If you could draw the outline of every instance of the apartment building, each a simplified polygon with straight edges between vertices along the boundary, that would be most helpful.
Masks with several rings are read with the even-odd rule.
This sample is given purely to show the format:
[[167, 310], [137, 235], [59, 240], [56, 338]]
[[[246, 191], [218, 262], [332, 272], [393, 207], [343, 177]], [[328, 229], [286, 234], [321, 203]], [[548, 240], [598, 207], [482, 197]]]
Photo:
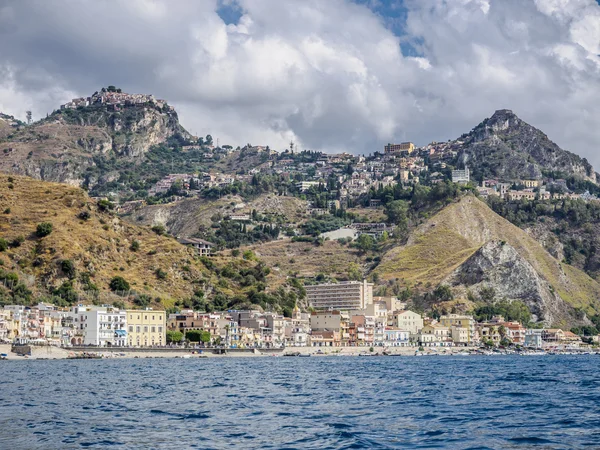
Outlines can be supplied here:
[[365, 307], [373, 302], [373, 285], [365, 280], [362, 282], [354, 281], [335, 283], [331, 283], [305, 286], [308, 301], [311, 307], [318, 309], [343, 310], [352, 310], [365, 309]]
[[424, 325], [422, 316], [412, 311], [406, 310], [401, 311], [396, 311], [392, 314], [388, 316], [388, 326], [396, 328], [407, 331], [412, 334], [416, 334], [422, 329]]

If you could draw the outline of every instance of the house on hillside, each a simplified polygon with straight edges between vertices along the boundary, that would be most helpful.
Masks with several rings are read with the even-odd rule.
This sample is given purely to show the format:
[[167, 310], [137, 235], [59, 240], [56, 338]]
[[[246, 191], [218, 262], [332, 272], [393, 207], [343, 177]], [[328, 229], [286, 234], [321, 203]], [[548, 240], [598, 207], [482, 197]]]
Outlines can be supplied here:
[[189, 247], [193, 247], [197, 251], [200, 256], [209, 256], [212, 252], [215, 247], [215, 244], [209, 242], [201, 239], [195, 238], [185, 238], [181, 239], [178, 239], [178, 242]]

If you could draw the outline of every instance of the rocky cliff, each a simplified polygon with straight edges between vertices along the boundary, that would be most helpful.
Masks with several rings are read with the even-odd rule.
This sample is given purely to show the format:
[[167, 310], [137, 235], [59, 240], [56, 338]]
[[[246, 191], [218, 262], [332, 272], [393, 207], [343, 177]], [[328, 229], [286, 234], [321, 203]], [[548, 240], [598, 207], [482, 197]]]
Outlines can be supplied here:
[[[177, 113], [165, 103], [148, 102], [136, 104], [126, 102], [121, 104], [96, 103], [80, 107], [59, 109], [46, 118], [28, 126], [11, 127], [10, 132], [5, 125], [0, 131], [0, 171], [28, 176], [47, 181], [54, 181], [91, 188], [99, 184], [106, 184], [119, 178], [124, 171], [148, 161], [147, 154], [152, 147], [165, 143], [172, 138], [184, 143], [192, 137], [179, 123]], [[161, 166], [166, 161], [150, 161]]]
[[596, 174], [593, 168], [586, 159], [562, 149], [548, 138], [543, 132], [528, 124], [519, 118], [511, 110], [498, 110], [489, 118], [484, 120], [469, 133], [462, 136], [459, 140], [463, 142], [458, 157], [459, 165], [468, 165], [473, 171], [474, 175], [486, 178], [497, 177], [507, 180], [534, 178], [540, 178], [543, 171], [550, 171], [557, 172], [567, 175], [574, 175], [596, 183]]
[[509, 244], [502, 241], [490, 241], [479, 249], [444, 280], [443, 284], [468, 289], [476, 296], [484, 289], [492, 289], [496, 297], [503, 299], [521, 301], [527, 305], [534, 316], [534, 321], [543, 321], [548, 324], [556, 323], [559, 318], [569, 315], [571, 310], [559, 297], [545, 280], [540, 277], [532, 265]]
[[[585, 322], [582, 313], [593, 315], [600, 311], [600, 284], [578, 269], [554, 258], [531, 236], [495, 213], [484, 203], [476, 198], [468, 196], [448, 206], [421, 225], [412, 233], [406, 245], [395, 247], [386, 252], [375, 272], [381, 279], [398, 281], [417, 290], [429, 290], [438, 285], [451, 281], [458, 296], [466, 296], [468, 287], [473, 286], [477, 289], [491, 283], [501, 299], [501, 293], [524, 300], [535, 307], [534, 312], [549, 324], [571, 324]], [[511, 266], [515, 273], [508, 273]]]

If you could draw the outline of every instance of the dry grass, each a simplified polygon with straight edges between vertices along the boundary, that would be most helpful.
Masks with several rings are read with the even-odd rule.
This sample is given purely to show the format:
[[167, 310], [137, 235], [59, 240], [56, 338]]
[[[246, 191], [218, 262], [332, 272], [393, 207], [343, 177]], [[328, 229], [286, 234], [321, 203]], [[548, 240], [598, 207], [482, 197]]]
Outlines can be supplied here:
[[292, 242], [288, 240], [279, 240], [251, 247], [260, 258], [269, 266], [273, 268], [273, 274], [284, 278], [290, 273], [296, 273], [302, 277], [311, 277], [321, 273], [327, 274], [333, 277], [344, 279], [348, 277], [348, 271], [351, 264], [364, 264], [364, 259], [357, 250], [340, 245], [337, 241], [325, 241], [323, 245], [318, 247], [311, 243], [305, 242]]
[[[194, 289], [191, 281], [206, 276], [206, 270], [201, 263], [195, 260], [190, 250], [177, 243], [174, 239], [157, 235], [149, 229], [128, 224], [111, 214], [100, 212], [96, 204], [82, 190], [62, 184], [42, 182], [23, 177], [13, 176], [14, 182], [9, 184], [9, 176], [0, 175], [0, 236], [10, 241], [21, 235], [26, 239], [21, 246], [0, 254], [4, 262], [4, 268], [35, 277], [37, 290], [41, 292], [66, 280], [59, 267], [60, 260], [67, 259], [73, 260], [78, 272], [89, 272], [100, 290], [106, 291], [111, 278], [118, 275], [129, 281], [132, 288], [139, 292], [163, 298], [179, 298], [190, 295]], [[48, 237], [40, 238], [35, 235], [36, 225], [42, 222], [51, 222], [54, 230]], [[159, 280], [154, 272], [160, 268], [168, 273], [166, 280]], [[89, 220], [82, 220], [77, 217], [82, 210], [90, 213]], [[136, 252], [129, 249], [134, 239], [140, 243], [140, 249]], [[3, 212], [10, 207], [10, 213]], [[78, 289], [83, 287], [76, 282]]]
[[496, 214], [481, 201], [473, 197], [465, 197], [459, 202], [450, 205], [434, 216], [416, 230], [405, 246], [394, 248], [386, 253], [376, 271], [384, 279], [397, 278], [407, 284], [435, 285], [445, 278], [486, 242], [493, 240], [505, 241], [517, 250], [549, 284], [564, 301], [575, 308], [581, 308], [589, 313], [600, 310], [600, 284], [579, 269], [561, 263], [554, 258], [535, 240], [525, 232]]

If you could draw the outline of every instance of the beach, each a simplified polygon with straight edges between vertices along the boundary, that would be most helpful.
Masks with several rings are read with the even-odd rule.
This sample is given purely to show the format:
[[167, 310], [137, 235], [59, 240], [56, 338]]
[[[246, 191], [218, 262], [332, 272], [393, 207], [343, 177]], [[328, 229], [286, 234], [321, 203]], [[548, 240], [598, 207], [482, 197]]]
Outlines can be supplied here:
[[[156, 348], [91, 348], [87, 350], [62, 348], [53, 346], [31, 346], [31, 355], [23, 356], [11, 352], [11, 345], [0, 344], [0, 353], [7, 354], [7, 360], [40, 359], [67, 359], [75, 357], [81, 357], [85, 354], [97, 356], [104, 358], [196, 358], [201, 357], [206, 358], [255, 357], [278, 357], [293, 353], [300, 355], [309, 355], [317, 357], [332, 356], [382, 355], [384, 351], [388, 355], [411, 356], [416, 354], [418, 347], [375, 347], [371, 353], [370, 347], [290, 347], [283, 350], [279, 349], [261, 349], [240, 351], [235, 349], [225, 350], [226, 353], [216, 354], [212, 349]], [[429, 354], [450, 355], [472, 350], [475, 348], [457, 347], [432, 347], [418, 353]]]

